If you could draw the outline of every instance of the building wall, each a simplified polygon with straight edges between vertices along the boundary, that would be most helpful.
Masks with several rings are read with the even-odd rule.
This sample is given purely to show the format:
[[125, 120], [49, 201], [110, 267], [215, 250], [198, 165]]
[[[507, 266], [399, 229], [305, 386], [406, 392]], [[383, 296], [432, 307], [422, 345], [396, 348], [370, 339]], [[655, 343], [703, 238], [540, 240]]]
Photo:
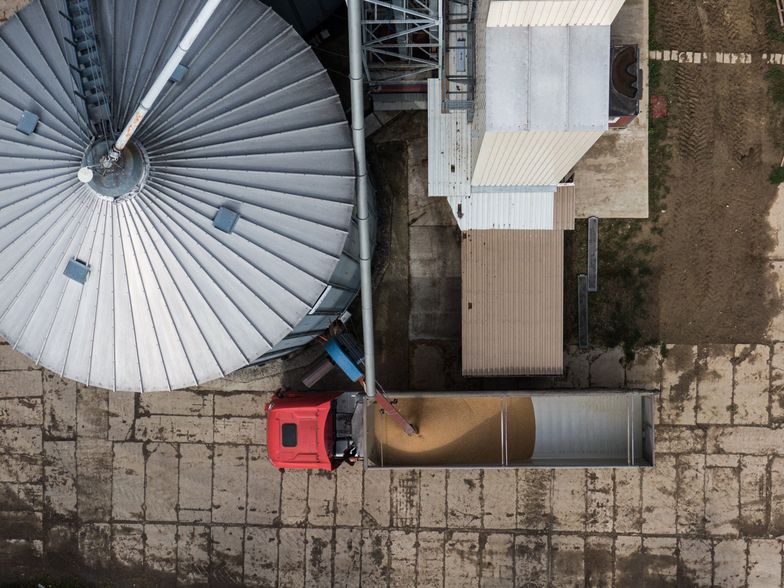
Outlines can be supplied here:
[[472, 178], [472, 185], [479, 186], [551, 185], [559, 184], [573, 167], [602, 134], [602, 131], [571, 131], [485, 132]]
[[520, 26], [567, 26], [590, 25], [610, 25], [623, 4], [625, 0], [493, 0], [490, 4], [487, 26], [501, 27]]

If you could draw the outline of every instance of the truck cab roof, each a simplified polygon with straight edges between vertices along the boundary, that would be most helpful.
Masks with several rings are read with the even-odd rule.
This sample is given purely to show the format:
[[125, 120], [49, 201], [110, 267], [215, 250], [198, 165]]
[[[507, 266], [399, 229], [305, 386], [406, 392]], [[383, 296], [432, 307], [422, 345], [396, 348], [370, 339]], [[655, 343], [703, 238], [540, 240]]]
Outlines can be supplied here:
[[265, 408], [267, 415], [267, 446], [269, 458], [277, 468], [291, 468], [334, 470], [337, 465], [333, 453], [333, 422], [330, 416], [333, 401], [340, 393], [323, 393], [291, 394], [274, 398]]

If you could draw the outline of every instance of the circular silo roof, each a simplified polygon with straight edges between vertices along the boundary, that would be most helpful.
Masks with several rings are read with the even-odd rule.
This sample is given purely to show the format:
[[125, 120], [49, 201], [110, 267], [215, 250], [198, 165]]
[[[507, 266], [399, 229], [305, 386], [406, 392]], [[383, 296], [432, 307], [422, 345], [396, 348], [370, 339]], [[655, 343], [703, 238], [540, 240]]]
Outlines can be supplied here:
[[86, 6], [89, 0], [36, 0], [0, 28], [0, 336], [43, 366], [79, 382], [111, 389], [141, 391], [183, 388], [223, 376], [257, 359], [293, 330], [318, 301], [341, 255], [350, 224], [355, 192], [351, 133], [330, 79], [308, 46], [279, 16], [256, 0], [223, 1], [123, 154], [120, 173], [106, 172], [100, 162], [109, 144], [94, 130], [104, 111], [115, 131], [122, 128], [203, 3], [190, 0], [133, 0], [93, 2], [92, 20], [99, 45], [103, 85], [94, 83], [84, 62], [90, 31], [74, 30], [85, 23], [60, 15], [63, 5]]

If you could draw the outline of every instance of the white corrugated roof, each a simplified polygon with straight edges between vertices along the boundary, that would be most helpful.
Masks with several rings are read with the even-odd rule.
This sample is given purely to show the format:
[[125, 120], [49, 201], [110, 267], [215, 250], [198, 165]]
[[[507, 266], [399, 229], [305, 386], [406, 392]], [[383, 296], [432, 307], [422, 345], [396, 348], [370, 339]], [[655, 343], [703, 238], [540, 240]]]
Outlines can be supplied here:
[[428, 82], [428, 195], [440, 197], [449, 196], [464, 196], [470, 194], [471, 156], [471, 142], [470, 135], [471, 127], [467, 119], [467, 111], [461, 110], [443, 114], [441, 107], [441, 80], [432, 77]]
[[571, 131], [604, 130], [608, 127], [609, 98], [608, 82], [610, 51], [610, 26], [589, 26], [563, 27], [487, 27], [486, 32], [486, 116], [485, 127], [487, 132], [522, 131]]
[[478, 185], [504, 187], [517, 187], [531, 185], [544, 185], [560, 183], [590, 148], [602, 136], [602, 131], [583, 131], [575, 132], [553, 131], [526, 131], [524, 132], [489, 132], [485, 134], [473, 174], [472, 183]]
[[458, 196], [448, 197], [450, 205], [461, 230], [482, 229], [536, 229], [545, 230], [554, 228], [554, 205], [555, 187], [548, 191], [532, 192], [478, 192], [465, 197]]

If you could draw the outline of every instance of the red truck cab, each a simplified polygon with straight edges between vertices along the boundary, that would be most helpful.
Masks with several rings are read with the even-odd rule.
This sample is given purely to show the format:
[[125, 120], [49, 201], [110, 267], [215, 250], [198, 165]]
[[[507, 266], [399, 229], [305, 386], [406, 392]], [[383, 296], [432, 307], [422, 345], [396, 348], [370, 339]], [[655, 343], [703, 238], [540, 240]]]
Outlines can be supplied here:
[[296, 393], [279, 393], [263, 410], [267, 415], [267, 453], [271, 462], [278, 468], [289, 468], [333, 470], [345, 461], [353, 463], [361, 456], [356, 442], [362, 431], [362, 394], [355, 392], [314, 392]]
[[319, 469], [331, 471], [340, 465], [343, 455], [335, 456], [335, 417], [334, 412], [335, 400], [342, 394], [336, 391], [326, 393], [280, 394], [265, 406], [267, 418], [267, 446], [269, 459], [277, 468]]

